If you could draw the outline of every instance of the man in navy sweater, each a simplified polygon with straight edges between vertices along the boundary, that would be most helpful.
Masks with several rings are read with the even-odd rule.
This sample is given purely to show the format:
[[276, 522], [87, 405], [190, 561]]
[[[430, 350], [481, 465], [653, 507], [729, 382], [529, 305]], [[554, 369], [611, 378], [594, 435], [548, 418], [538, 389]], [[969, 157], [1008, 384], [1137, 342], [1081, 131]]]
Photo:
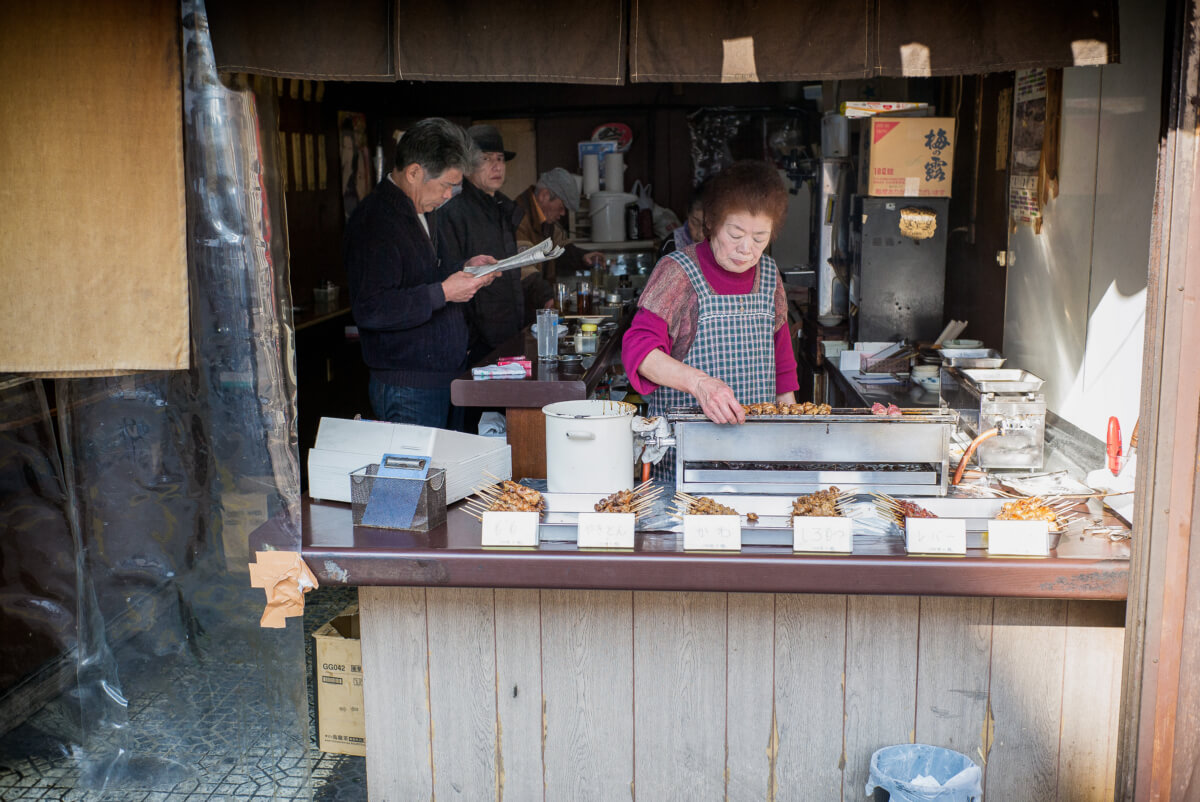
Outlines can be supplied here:
[[[465, 271], [442, 266], [438, 258], [436, 222], [428, 219], [451, 196], [464, 175], [471, 172], [478, 153], [464, 129], [441, 118], [428, 118], [410, 127], [397, 146], [394, 168], [355, 209], [345, 228], [343, 251], [353, 315], [359, 330], [364, 359], [370, 371], [369, 395], [377, 419], [441, 428], [455, 428], [451, 419], [450, 382], [467, 368], [468, 333], [463, 308], [479, 289], [492, 283], [496, 273], [479, 279]], [[495, 258], [481, 254], [465, 261], [464, 267], [492, 264]]]

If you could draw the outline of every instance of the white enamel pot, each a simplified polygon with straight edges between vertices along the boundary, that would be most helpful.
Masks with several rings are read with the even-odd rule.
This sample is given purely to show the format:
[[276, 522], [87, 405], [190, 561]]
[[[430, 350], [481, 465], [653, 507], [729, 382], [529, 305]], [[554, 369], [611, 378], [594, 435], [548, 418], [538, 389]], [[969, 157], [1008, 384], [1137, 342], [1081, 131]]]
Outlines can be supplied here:
[[547, 491], [554, 493], [608, 493], [631, 488], [633, 479], [634, 439], [631, 425], [636, 412], [636, 406], [623, 402], [600, 400], [580, 400], [553, 403], [542, 408], [546, 421]]

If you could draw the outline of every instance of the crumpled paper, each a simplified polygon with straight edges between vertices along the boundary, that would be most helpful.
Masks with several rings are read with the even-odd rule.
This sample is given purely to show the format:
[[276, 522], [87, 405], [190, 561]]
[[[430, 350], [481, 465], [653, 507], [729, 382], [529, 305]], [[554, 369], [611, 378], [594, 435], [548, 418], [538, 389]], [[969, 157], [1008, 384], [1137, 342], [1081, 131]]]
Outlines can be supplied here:
[[632, 422], [632, 429], [635, 435], [646, 446], [640, 458], [643, 463], [656, 464], [663, 458], [670, 446], [658, 444], [671, 435], [671, 430], [667, 419], [662, 416], [647, 418], [635, 416]]
[[251, 587], [260, 587], [265, 590], [267, 603], [259, 625], [265, 628], [284, 628], [288, 617], [302, 616], [304, 609], [304, 594], [319, 586], [317, 580], [298, 552], [284, 551], [256, 551], [256, 563], [249, 563]]

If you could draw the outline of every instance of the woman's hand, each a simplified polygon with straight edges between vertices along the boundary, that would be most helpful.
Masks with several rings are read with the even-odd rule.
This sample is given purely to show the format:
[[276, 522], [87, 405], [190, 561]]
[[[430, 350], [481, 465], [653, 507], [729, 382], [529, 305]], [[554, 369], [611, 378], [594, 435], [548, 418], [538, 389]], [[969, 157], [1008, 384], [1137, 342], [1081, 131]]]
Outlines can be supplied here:
[[734, 423], [744, 423], [745, 415], [742, 406], [729, 386], [718, 378], [702, 374], [694, 384], [690, 391], [699, 402], [706, 417], [719, 424]]
[[776, 404], [786, 404], [791, 405], [796, 403], [794, 391], [776, 395]]

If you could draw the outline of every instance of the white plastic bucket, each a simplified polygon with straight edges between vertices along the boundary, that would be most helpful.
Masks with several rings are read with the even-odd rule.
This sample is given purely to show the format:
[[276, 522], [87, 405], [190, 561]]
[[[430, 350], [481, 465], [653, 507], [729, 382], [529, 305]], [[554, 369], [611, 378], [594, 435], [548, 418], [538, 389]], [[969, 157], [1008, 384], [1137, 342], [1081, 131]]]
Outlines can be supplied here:
[[625, 210], [628, 205], [637, 201], [637, 196], [630, 193], [618, 192], [596, 192], [591, 195], [589, 212], [592, 225], [592, 242], [610, 242], [625, 241], [626, 229]]
[[546, 459], [548, 492], [560, 493], [611, 493], [632, 487], [634, 455], [634, 441], [631, 424], [637, 408], [630, 403], [602, 400], [578, 400], [549, 404], [542, 409], [546, 419]]

